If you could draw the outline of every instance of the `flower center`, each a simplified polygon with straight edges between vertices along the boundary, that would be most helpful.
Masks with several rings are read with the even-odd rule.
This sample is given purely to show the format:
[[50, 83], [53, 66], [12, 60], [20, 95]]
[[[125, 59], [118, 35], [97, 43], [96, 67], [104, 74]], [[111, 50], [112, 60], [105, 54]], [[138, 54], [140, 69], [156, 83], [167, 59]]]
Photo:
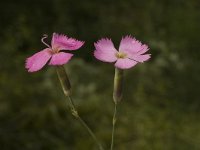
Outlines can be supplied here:
[[59, 49], [58, 48], [54, 48], [53, 50], [52, 48], [52, 53], [55, 54], [55, 53], [59, 53]]
[[123, 52], [117, 52], [116, 55], [117, 58], [125, 59], [127, 55], [127, 54]]

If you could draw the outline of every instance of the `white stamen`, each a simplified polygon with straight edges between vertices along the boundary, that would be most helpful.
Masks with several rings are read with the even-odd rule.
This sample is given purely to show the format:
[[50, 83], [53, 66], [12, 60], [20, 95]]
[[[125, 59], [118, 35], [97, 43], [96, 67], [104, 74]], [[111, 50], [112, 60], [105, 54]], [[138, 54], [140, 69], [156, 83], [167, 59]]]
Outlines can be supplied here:
[[50, 45], [45, 42], [44, 39], [45, 39], [49, 36], [46, 34], [44, 34], [42, 40], [41, 38], [41, 42], [51, 49], [52, 49]]

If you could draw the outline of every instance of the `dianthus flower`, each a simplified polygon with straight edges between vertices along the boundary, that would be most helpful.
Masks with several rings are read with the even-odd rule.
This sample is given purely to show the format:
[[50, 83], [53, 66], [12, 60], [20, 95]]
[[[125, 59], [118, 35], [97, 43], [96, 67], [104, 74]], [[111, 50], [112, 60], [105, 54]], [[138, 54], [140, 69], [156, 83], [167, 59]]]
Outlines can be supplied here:
[[115, 67], [121, 69], [128, 69], [134, 66], [138, 63], [140, 63], [146, 61], [150, 58], [150, 54], [143, 54], [149, 50], [149, 49], [147, 45], [141, 43], [141, 42], [130, 36], [123, 37], [120, 43], [119, 50], [116, 50], [112, 41], [110, 40], [112, 39], [104, 38], [98, 41], [94, 44], [95, 46], [94, 56], [98, 59], [104, 62], [108, 62], [112, 63], [115, 62]]
[[65, 50], [76, 50], [80, 48], [84, 43], [84, 42], [76, 40], [77, 39], [71, 38], [70, 38], [65, 35], [54, 33], [53, 34], [51, 42], [51, 46], [49, 45], [43, 40], [47, 38], [47, 35], [43, 35], [45, 36], [41, 39], [42, 43], [46, 45], [48, 47], [26, 59], [26, 64], [25, 66], [28, 70], [28, 72], [34, 72], [39, 70], [43, 68], [48, 61], [49, 61], [49, 65], [62, 65], [68, 63], [68, 62], [71, 58], [74, 55], [70, 53], [66, 53]]

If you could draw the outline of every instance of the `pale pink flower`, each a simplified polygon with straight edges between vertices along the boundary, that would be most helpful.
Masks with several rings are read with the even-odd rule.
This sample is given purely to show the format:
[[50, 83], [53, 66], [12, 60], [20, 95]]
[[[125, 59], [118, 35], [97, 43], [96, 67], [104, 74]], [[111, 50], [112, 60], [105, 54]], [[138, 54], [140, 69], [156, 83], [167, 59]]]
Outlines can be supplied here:
[[138, 63], [140, 63], [146, 61], [150, 58], [150, 54], [143, 54], [149, 50], [149, 49], [147, 45], [141, 43], [141, 42], [130, 36], [127, 36], [123, 38], [122, 39], [120, 43], [119, 50], [116, 50], [112, 41], [110, 41], [112, 40], [107, 38], [99, 40], [98, 42], [94, 44], [95, 46], [94, 56], [98, 59], [104, 62], [115, 62], [115, 67], [119, 68], [120, 69], [128, 69], [134, 66]]
[[68, 62], [71, 58], [74, 55], [70, 53], [66, 53], [65, 50], [76, 50], [80, 48], [84, 43], [84, 42], [76, 40], [77, 39], [70, 38], [65, 35], [54, 33], [53, 34], [51, 42], [51, 46], [44, 42], [44, 38], [45, 40], [47, 37], [47, 35], [43, 35], [45, 36], [40, 40], [48, 47], [26, 59], [26, 64], [25, 66], [28, 70], [28, 72], [34, 72], [39, 70], [44, 67], [47, 62], [49, 61], [49, 65], [62, 65], [68, 63]]

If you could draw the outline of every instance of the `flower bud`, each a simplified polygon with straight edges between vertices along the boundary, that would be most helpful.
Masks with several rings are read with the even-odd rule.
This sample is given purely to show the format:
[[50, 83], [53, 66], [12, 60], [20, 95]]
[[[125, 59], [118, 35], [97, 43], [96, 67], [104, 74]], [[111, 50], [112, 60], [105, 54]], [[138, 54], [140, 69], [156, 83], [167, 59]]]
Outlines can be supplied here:
[[116, 104], [121, 101], [123, 92], [123, 70], [119, 69], [120, 68], [115, 68], [114, 84], [113, 95], [113, 99]]
[[56, 68], [57, 74], [61, 84], [63, 91], [66, 96], [69, 96], [71, 93], [71, 85], [67, 74], [65, 70], [64, 66], [57, 66]]

